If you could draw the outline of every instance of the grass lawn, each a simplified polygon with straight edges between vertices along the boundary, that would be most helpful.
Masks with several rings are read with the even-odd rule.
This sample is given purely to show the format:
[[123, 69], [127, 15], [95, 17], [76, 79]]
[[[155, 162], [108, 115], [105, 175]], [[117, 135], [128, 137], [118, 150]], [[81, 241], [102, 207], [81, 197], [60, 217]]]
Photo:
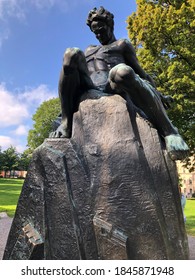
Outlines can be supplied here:
[[186, 219], [186, 230], [189, 235], [195, 236], [195, 199], [187, 199], [184, 211], [187, 221]]
[[9, 215], [7, 216], [13, 217], [15, 212], [16, 207], [21, 190], [24, 180], [20, 179], [8, 179], [0, 178], [0, 212], [5, 212]]

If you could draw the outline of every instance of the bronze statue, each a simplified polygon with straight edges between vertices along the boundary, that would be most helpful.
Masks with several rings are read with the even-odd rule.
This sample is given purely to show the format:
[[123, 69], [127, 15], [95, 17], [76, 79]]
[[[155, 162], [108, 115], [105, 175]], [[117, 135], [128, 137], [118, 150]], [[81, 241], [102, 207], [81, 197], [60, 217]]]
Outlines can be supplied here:
[[[167, 116], [161, 100], [162, 96], [156, 91], [154, 83], [139, 65], [132, 45], [126, 40], [116, 40], [113, 31], [113, 15], [101, 7], [90, 12], [87, 23], [100, 41], [101, 45], [88, 47], [85, 53], [76, 48], [66, 49], [59, 84], [59, 91], [62, 109], [62, 123], [53, 134], [54, 139], [47, 138], [34, 152], [18, 203], [4, 253], [3, 260], [26, 260], [30, 259], [61, 260], [128, 260], [183, 260], [189, 258], [188, 242], [179, 195], [176, 165], [165, 150], [166, 147], [173, 159], [184, 157], [188, 148]], [[71, 132], [73, 115], [74, 113], [73, 132]], [[165, 137], [166, 144], [162, 139], [159, 134]]]
[[129, 95], [133, 103], [142, 110], [149, 120], [157, 129], [160, 135], [164, 137], [167, 150], [173, 160], [182, 159], [188, 155], [189, 148], [169, 119], [165, 110], [166, 100], [155, 88], [155, 84], [151, 77], [141, 68], [137, 59], [135, 51], [131, 43], [125, 39], [121, 39], [117, 40], [113, 32], [114, 26], [113, 14], [101, 7], [99, 9], [95, 8], [89, 12], [87, 23], [91, 30], [99, 41], [101, 45], [95, 46], [92, 45], [87, 48], [84, 54], [79, 48], [69, 48], [65, 51], [63, 59], [63, 64], [60, 76], [59, 85], [59, 95], [61, 102], [62, 116], [62, 120], [61, 124], [55, 132], [51, 134], [51, 137], [63, 137], [70, 138], [71, 136], [73, 114], [77, 109], [80, 96], [86, 91], [90, 89], [97, 89], [104, 92], [122, 95], [125, 93]]

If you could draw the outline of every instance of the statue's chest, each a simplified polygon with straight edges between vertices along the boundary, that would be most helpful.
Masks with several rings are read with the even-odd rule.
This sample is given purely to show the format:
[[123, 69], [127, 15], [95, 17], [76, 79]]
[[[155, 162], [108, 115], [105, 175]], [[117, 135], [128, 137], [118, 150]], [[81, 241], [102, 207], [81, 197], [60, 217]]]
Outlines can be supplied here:
[[120, 63], [124, 62], [124, 60], [121, 54], [120, 49], [117, 45], [112, 45], [108, 46], [100, 46], [92, 49], [87, 53], [86, 58], [88, 65], [88, 67], [90, 71], [99, 70], [107, 71], [109, 70], [116, 65]]

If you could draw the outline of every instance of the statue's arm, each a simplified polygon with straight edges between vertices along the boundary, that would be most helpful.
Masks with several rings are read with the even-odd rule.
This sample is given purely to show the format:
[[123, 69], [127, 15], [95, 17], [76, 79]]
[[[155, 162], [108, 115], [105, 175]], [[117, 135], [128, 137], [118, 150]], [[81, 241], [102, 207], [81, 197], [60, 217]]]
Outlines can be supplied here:
[[[142, 78], [150, 82], [151, 85], [156, 89], [156, 86], [154, 81], [151, 77], [150, 75], [149, 75], [143, 70], [138, 61], [135, 50], [131, 43], [127, 40], [126, 39], [122, 41], [123, 47], [122, 49], [124, 54], [124, 55], [127, 66], [128, 65], [134, 70], [136, 74], [137, 74]], [[173, 101], [172, 97], [163, 95], [158, 91], [156, 90], [156, 92], [160, 98], [165, 108], [166, 109], [170, 108]]]
[[125, 60], [126, 64], [130, 66], [135, 72], [137, 74], [142, 78], [149, 81], [152, 85], [152, 86], [156, 87], [154, 80], [151, 77], [151, 76], [146, 73], [140, 65], [138, 60], [136, 54], [135, 50], [131, 43], [127, 40], [126, 39], [122, 41], [123, 46], [122, 47], [123, 53]]

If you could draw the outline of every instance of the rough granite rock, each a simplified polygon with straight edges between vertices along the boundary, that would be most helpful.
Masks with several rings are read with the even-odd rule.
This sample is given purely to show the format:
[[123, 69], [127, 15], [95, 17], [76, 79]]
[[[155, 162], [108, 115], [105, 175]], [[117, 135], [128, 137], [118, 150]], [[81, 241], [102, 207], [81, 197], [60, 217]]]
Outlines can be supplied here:
[[87, 259], [188, 259], [189, 255], [187, 238], [185, 230], [178, 189], [178, 178], [175, 164], [166, 153], [164, 142], [149, 122], [138, 114], [130, 100], [126, 101], [120, 95], [101, 96], [97, 90], [84, 95], [78, 111], [74, 114], [73, 127], [73, 133], [71, 139], [47, 139], [34, 153], [22, 191], [5, 250], [4, 259], [62, 259], [66, 260]]

